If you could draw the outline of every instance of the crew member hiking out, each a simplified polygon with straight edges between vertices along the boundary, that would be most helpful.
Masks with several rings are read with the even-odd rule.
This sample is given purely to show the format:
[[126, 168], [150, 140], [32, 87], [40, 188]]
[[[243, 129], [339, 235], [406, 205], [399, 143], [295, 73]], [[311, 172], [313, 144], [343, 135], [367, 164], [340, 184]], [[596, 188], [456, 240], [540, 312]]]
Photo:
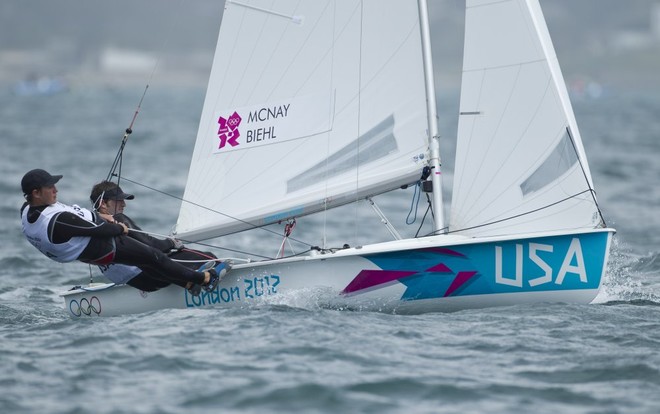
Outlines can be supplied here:
[[96, 213], [76, 205], [67, 205], [57, 201], [58, 190], [55, 185], [63, 175], [53, 175], [42, 169], [35, 169], [26, 173], [21, 180], [21, 186], [26, 201], [21, 208], [22, 230], [28, 241], [43, 254], [55, 261], [64, 263], [78, 260], [89, 264], [104, 265], [115, 263], [139, 267], [140, 269], [157, 272], [172, 281], [191, 289], [196, 283], [208, 291], [215, 290], [220, 278], [215, 268], [202, 271], [192, 270], [172, 260], [164, 253], [133, 238], [128, 236], [129, 230], [124, 223], [115, 223], [112, 216]]
[[[154, 237], [142, 231], [135, 221], [124, 213], [126, 206], [126, 200], [133, 200], [136, 196], [124, 192], [118, 184], [110, 181], [102, 181], [93, 186], [90, 197], [94, 210], [104, 215], [110, 215], [117, 222], [125, 224], [129, 229], [129, 235], [141, 242], [159, 250], [171, 258], [192, 269], [198, 269], [200, 264], [210, 260], [209, 265], [216, 265], [217, 258], [212, 252], [204, 252], [188, 248], [179, 240], [172, 238], [166, 238], [162, 239]], [[163, 275], [150, 269], [143, 270], [136, 266], [131, 266], [114, 263], [106, 265], [100, 265], [99, 268], [105, 277], [117, 284], [125, 284], [144, 291], [155, 291], [173, 283], [186, 288], [185, 281], [172, 280]], [[221, 266], [216, 266], [216, 270], [222, 279], [224, 273], [231, 269], [231, 264], [227, 261]], [[188, 290], [194, 295], [198, 295], [201, 289], [200, 285], [196, 284]]]

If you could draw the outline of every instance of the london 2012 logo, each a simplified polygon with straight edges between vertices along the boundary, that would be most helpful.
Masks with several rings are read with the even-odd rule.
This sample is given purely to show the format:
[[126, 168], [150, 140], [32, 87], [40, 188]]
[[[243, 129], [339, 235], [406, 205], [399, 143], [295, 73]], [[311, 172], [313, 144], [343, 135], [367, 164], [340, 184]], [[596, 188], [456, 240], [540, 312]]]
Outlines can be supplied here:
[[219, 128], [217, 133], [220, 141], [219, 144], [218, 149], [222, 149], [228, 144], [234, 147], [239, 145], [238, 139], [240, 135], [238, 128], [240, 126], [242, 119], [238, 113], [235, 110], [232, 115], [225, 119], [224, 117], [220, 116], [218, 120]]

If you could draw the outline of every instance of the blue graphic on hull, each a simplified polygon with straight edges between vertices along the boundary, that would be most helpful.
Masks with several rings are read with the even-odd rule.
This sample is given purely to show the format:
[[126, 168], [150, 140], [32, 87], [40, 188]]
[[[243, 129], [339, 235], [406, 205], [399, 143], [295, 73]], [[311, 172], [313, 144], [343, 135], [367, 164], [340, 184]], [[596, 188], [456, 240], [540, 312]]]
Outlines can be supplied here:
[[363, 256], [382, 269], [359, 274], [345, 291], [359, 293], [360, 289], [368, 288], [372, 289], [389, 285], [383, 282], [394, 278], [407, 287], [401, 300], [416, 300], [456, 296], [592, 289], [598, 289], [603, 273], [609, 232], [554, 236], [519, 240], [451, 246], [446, 248], [433, 248], [385, 253]]

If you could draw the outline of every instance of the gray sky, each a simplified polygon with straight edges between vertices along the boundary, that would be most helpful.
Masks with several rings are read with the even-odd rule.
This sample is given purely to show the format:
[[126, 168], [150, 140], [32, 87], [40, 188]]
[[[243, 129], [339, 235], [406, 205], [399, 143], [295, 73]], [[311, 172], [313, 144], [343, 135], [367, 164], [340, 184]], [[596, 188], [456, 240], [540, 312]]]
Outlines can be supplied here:
[[[72, 81], [130, 82], [134, 77], [137, 82], [144, 82], [146, 68], [152, 68], [157, 59], [160, 73], [179, 82], [204, 82], [209, 70], [224, 2], [219, 0], [3, 0], [0, 5], [0, 83], [13, 83], [31, 72], [52, 75], [64, 75]], [[601, 82], [626, 85], [655, 82], [660, 69], [660, 6], [657, 0], [540, 0], [566, 77], [587, 75]], [[434, 56], [452, 69], [459, 67], [462, 47], [455, 39], [462, 37], [462, 17], [464, 0], [429, 0], [434, 40]]]

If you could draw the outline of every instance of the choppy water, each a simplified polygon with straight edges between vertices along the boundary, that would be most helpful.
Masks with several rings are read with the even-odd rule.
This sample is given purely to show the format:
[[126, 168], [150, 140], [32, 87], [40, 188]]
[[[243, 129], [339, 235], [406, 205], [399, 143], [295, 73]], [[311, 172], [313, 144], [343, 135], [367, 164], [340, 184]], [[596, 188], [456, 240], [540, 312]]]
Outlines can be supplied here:
[[[575, 104], [601, 206], [609, 225], [618, 229], [603, 293], [594, 306], [549, 305], [518, 306], [412, 316], [342, 311], [328, 307], [324, 292], [298, 292], [247, 308], [178, 310], [95, 320], [72, 320], [64, 311], [58, 292], [89, 279], [89, 269], [81, 264], [58, 265], [44, 258], [21, 237], [18, 211], [21, 201], [20, 178], [30, 168], [41, 167], [66, 176], [58, 186], [62, 202], [85, 204], [91, 185], [105, 177], [142, 90], [95, 89], [44, 98], [21, 99], [0, 94], [0, 138], [3, 144], [0, 180], [0, 275], [0, 412], [77, 413], [291, 412], [540, 413], [655, 413], [660, 412], [660, 219], [656, 216], [660, 205], [660, 120], [660, 99], [641, 93], [633, 95], [611, 94], [603, 99]], [[168, 193], [181, 195], [204, 91], [161, 89], [147, 95], [124, 159], [124, 176]], [[178, 213], [178, 201], [129, 183], [125, 187], [138, 196], [129, 206], [131, 215], [148, 230], [166, 234]], [[238, 249], [273, 255], [281, 242], [239, 236], [226, 243]], [[382, 231], [377, 220], [348, 224], [332, 216], [323, 225], [329, 229], [329, 238], [341, 242], [340, 229], [350, 227], [377, 233]], [[403, 222], [409, 209], [410, 193], [383, 200], [393, 222]], [[455, 127], [449, 114], [440, 120], [446, 137], [454, 136]], [[445, 141], [445, 153], [452, 154], [452, 143]], [[301, 237], [316, 238], [302, 230]]]

